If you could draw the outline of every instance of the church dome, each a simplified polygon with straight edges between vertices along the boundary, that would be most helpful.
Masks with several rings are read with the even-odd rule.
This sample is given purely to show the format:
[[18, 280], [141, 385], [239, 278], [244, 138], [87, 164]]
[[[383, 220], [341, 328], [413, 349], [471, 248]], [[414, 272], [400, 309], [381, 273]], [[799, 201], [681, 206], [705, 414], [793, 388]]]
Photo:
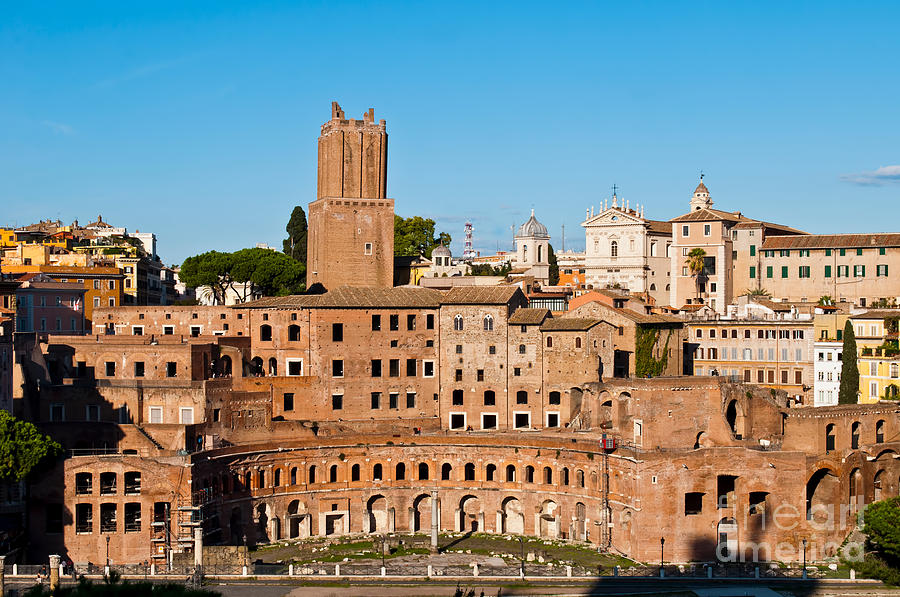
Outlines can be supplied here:
[[432, 250], [432, 257], [438, 256], [451, 257], [451, 252], [445, 245], [440, 245]]
[[696, 188], [694, 192], [695, 195], [700, 194], [709, 195], [709, 193], [708, 189], [705, 185], [705, 184], [701, 181]]
[[534, 212], [533, 208], [531, 215], [528, 221], [521, 225], [516, 236], [521, 237], [530, 237], [549, 238], [549, 234], [546, 227], [535, 218]]

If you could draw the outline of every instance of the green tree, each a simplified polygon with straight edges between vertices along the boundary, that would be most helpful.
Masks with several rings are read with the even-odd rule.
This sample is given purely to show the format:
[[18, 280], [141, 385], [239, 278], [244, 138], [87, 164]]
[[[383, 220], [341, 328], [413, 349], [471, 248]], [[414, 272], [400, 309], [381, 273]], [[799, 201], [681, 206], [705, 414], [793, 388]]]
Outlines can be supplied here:
[[771, 297], [771, 293], [767, 290], [761, 287], [759, 288], [749, 289], [745, 290], [744, 295], [754, 298], [767, 298]]
[[900, 498], [895, 498], [879, 501], [868, 505], [864, 512], [864, 524], [863, 531], [867, 536], [867, 540], [870, 545], [885, 561], [895, 564], [900, 563]]
[[18, 420], [6, 411], [0, 410], [0, 480], [7, 481], [21, 481], [37, 466], [48, 461], [61, 453], [62, 449], [60, 445], [49, 437], [40, 433], [34, 425], [28, 422]]
[[197, 288], [205, 285], [212, 289], [216, 304], [223, 304], [226, 291], [232, 282], [231, 272], [234, 264], [233, 254], [215, 251], [210, 251], [186, 258], [180, 268], [179, 279], [189, 288]]
[[829, 295], [822, 295], [818, 300], [817, 305], [820, 306], [826, 306], [833, 305], [833, 300], [831, 296]]
[[292, 212], [289, 221], [286, 226], [286, 231], [289, 237], [283, 240], [283, 252], [297, 261], [305, 264], [307, 260], [307, 239], [308, 231], [307, 220], [305, 212], [301, 206], [295, 206]]
[[857, 360], [857, 349], [853, 325], [849, 319], [845, 325], [843, 333], [842, 362], [841, 377], [838, 401], [841, 404], [854, 404], [858, 403], [859, 374]]
[[552, 245], [548, 245], [549, 278], [549, 286], [556, 286], [559, 282], [559, 268], [556, 255]]
[[427, 258], [430, 258], [432, 250], [439, 245], [449, 245], [452, 237], [444, 231], [435, 236], [435, 220], [414, 216], [406, 219], [395, 214], [394, 223], [394, 256], [416, 256], [423, 255]]
[[230, 253], [211, 251], [200, 255], [187, 258], [181, 268], [180, 279], [189, 287], [209, 286], [212, 290], [216, 303], [223, 304], [226, 294], [229, 290], [237, 296], [240, 302], [245, 302], [258, 293], [267, 296], [272, 296], [298, 293], [304, 291], [305, 265], [285, 254], [268, 249], [256, 248], [249, 248]]
[[700, 299], [700, 288], [701, 280], [704, 275], [706, 251], [699, 247], [691, 250], [686, 261], [686, 265], [690, 273], [695, 279], [695, 284], [697, 292], [697, 298]]

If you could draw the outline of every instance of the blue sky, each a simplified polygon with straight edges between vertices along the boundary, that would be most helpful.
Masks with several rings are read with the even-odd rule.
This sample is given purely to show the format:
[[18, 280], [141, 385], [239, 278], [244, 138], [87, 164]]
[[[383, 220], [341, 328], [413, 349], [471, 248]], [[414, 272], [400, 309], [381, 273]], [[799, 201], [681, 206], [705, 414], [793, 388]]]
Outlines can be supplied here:
[[357, 119], [371, 106], [387, 121], [390, 138], [388, 191], [399, 214], [429, 216], [454, 237], [453, 252], [460, 253], [465, 219], [474, 222], [476, 248], [489, 252], [510, 246], [510, 226], [524, 221], [533, 207], [559, 249], [561, 225], [566, 225], [566, 248], [583, 248], [584, 209], [599, 205], [616, 183], [620, 197], [646, 205], [646, 216], [664, 220], [683, 213], [702, 169], [717, 207], [821, 233], [900, 230], [900, 78], [898, 74], [900, 4], [893, 2], [713, 2], [517, 3], [162, 2], [2, 3], [0, 12], [0, 224], [23, 225], [42, 218], [89, 221], [99, 213], [115, 225], [157, 233], [161, 257], [171, 264], [208, 249], [231, 250], [263, 242], [279, 246], [292, 207], [315, 199], [316, 138], [334, 100]]

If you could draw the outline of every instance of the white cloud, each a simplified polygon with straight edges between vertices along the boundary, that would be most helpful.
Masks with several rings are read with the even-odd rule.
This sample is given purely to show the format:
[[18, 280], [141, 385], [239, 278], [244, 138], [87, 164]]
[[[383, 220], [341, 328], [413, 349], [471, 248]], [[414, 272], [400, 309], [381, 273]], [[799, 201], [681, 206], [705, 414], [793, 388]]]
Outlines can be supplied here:
[[55, 134], [72, 135], [76, 132], [74, 128], [69, 125], [47, 120], [41, 121], [41, 125], [47, 127]]
[[868, 186], [879, 186], [892, 183], [900, 183], [900, 165], [893, 165], [881, 167], [873, 171], [868, 171], [857, 173], [842, 175], [841, 180], [854, 184]]

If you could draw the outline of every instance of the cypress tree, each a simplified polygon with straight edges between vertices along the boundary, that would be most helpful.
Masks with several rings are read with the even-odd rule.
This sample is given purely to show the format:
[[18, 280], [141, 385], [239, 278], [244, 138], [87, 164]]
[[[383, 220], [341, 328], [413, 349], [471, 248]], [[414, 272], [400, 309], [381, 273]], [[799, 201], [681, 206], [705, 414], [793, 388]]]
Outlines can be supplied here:
[[856, 404], [859, 387], [859, 374], [857, 360], [857, 351], [854, 330], [851, 322], [849, 318], [845, 325], [843, 333], [842, 363], [841, 378], [838, 401], [841, 404]]

